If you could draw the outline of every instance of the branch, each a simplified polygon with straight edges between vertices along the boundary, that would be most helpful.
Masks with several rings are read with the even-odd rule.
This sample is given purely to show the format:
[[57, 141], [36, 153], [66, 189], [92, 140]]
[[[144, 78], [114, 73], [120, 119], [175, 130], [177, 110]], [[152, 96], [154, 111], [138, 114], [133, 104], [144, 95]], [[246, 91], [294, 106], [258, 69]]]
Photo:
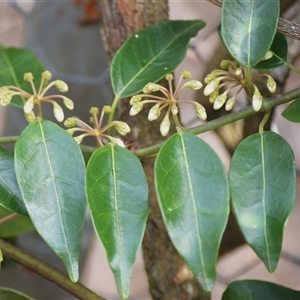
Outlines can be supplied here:
[[93, 300], [105, 300], [84, 286], [80, 283], [75, 283], [71, 282], [69, 278], [65, 275], [59, 271], [39, 260], [26, 253], [14, 246], [0, 239], [0, 248], [4, 256], [9, 259], [15, 261], [15, 262], [24, 266], [32, 271], [53, 282], [74, 296], [79, 299], [86, 300], [86, 299]]
[[[288, 37], [298, 40], [300, 40], [300, 25], [294, 22], [286, 20], [286, 19], [279, 17], [277, 31], [287, 36]], [[206, 0], [209, 2], [217, 6], [221, 7], [222, 5], [222, 0]]]

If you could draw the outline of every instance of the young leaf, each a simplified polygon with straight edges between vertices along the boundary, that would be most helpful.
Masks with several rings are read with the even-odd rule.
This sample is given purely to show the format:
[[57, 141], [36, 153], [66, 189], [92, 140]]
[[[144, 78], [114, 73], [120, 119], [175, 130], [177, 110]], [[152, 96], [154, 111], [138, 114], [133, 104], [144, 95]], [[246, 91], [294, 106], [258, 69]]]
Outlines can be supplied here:
[[293, 122], [300, 123], [300, 98], [296, 98], [282, 113], [282, 116], [289, 121]]
[[22, 197], [17, 181], [15, 173], [14, 164], [14, 155], [0, 146], [0, 205], [7, 209], [22, 215], [28, 216], [26, 208], [24, 203]]
[[[34, 230], [34, 227], [32, 223], [28, 217], [20, 216], [22, 215], [18, 215], [6, 222], [0, 225], [0, 237], [3, 238], [15, 237], [17, 236]], [[12, 214], [12, 212], [4, 208], [0, 207], [0, 219], [1, 219]]]
[[231, 197], [233, 206], [239, 226], [244, 235], [247, 242], [252, 248], [264, 263], [269, 271], [273, 272], [277, 265], [280, 256], [284, 226], [293, 208], [295, 199], [296, 182], [294, 160], [294, 155], [288, 143], [280, 136], [273, 132], [263, 132], [265, 133], [251, 135], [240, 143], [233, 156], [230, 168], [229, 179], [231, 191]]
[[225, 291], [222, 296], [222, 300], [235, 300], [240, 299], [255, 300], [259, 299], [268, 300], [300, 299], [300, 292], [286, 287], [269, 282], [262, 281], [256, 280], [242, 280], [233, 282], [229, 285]]
[[32, 298], [16, 290], [2, 287], [0, 287], [0, 299], [3, 300], [33, 300]]
[[110, 267], [114, 274], [117, 287], [119, 294], [122, 298], [127, 298], [129, 291], [130, 280], [133, 264], [136, 258], [137, 252], [140, 246], [144, 232], [149, 209], [147, 181], [140, 162], [130, 151], [121, 147], [112, 145], [107, 145], [94, 152], [89, 161], [87, 166], [86, 179], [86, 193], [94, 227], [106, 251]]
[[276, 34], [270, 49], [275, 55], [273, 55], [270, 59], [261, 61], [256, 65], [254, 67], [255, 69], [262, 70], [270, 70], [278, 67], [283, 65], [287, 58], [287, 54], [288, 48], [287, 40], [285, 36], [279, 33], [276, 33]]
[[174, 135], [164, 144], [159, 153], [155, 165], [155, 183], [160, 207], [168, 233], [175, 247], [204, 289], [209, 292], [213, 287], [216, 274], [216, 264], [221, 238], [227, 222], [229, 210], [229, 191], [226, 173], [220, 159], [209, 145], [196, 136], [185, 133], [179, 133]]
[[234, 58], [243, 65], [247, 67], [254, 67], [265, 55], [270, 48], [276, 32], [280, 9], [279, 8], [279, 0], [272, 1], [272, 5], [270, 5], [269, 1], [253, 0], [246, 1], [242, 0], [223, 0], [222, 5], [221, 35], [226, 47]]
[[19, 186], [29, 215], [37, 231], [45, 241], [62, 260], [66, 266], [70, 277], [73, 282], [78, 281], [78, 262], [85, 216], [86, 201], [84, 190], [84, 177], [85, 167], [83, 158], [79, 146], [71, 136], [64, 130], [52, 122], [43, 120], [38, 120], [27, 126], [22, 133], [16, 143], [15, 148], [15, 169]]
[[[31, 93], [32, 91], [30, 84], [23, 79], [25, 72], [31, 72], [35, 78], [35, 82], [38, 86], [40, 84], [40, 80], [41, 74], [44, 70], [44, 68], [40, 62], [37, 59], [33, 53], [26, 49], [19, 48], [5, 48], [0, 45], [0, 86], [13, 85]], [[19, 96], [14, 96], [11, 102], [14, 105], [23, 108], [25, 101], [25, 99]]]
[[197, 32], [205, 26], [204, 22], [199, 20], [191, 21], [175, 21], [173, 20], [160, 23], [139, 31], [132, 35], [122, 46], [117, 52], [111, 64], [111, 81], [115, 95], [121, 98], [128, 97], [142, 90], [145, 85], [150, 82], [155, 82], [162, 78], [167, 74], [172, 72], [183, 60], [187, 52], [189, 40], [197, 34]]

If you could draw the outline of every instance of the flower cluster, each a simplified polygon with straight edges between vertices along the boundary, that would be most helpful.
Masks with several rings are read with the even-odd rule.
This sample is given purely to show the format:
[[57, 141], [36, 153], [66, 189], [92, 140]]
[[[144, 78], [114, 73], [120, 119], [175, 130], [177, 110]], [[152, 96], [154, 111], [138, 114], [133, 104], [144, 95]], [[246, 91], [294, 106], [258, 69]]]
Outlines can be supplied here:
[[[186, 100], [178, 100], [178, 98], [181, 93], [185, 88], [189, 88], [195, 90], [199, 90], [202, 86], [201, 81], [191, 80], [181, 85], [182, 79], [191, 79], [191, 73], [188, 71], [183, 71], [179, 80], [179, 82], [174, 92], [173, 89], [173, 75], [169, 73], [166, 77], [169, 86], [167, 90], [167, 88], [158, 84], [152, 83], [148, 83], [144, 88], [142, 94], [135, 95], [131, 98], [130, 103], [132, 106], [130, 110], [130, 115], [133, 116], [137, 115], [143, 108], [145, 104], [149, 103], [154, 104], [149, 111], [148, 116], [148, 120], [151, 121], [156, 120], [161, 114], [162, 110], [166, 109], [165, 115], [160, 125], [160, 131], [163, 137], [168, 134], [170, 127], [170, 113], [173, 117], [174, 121], [177, 126], [182, 127], [179, 122], [177, 116], [179, 110], [178, 107], [178, 103], [189, 103], [195, 106], [198, 117], [203, 120], [206, 120], [207, 117], [205, 109], [202, 105], [194, 101]], [[154, 92], [161, 92], [164, 96], [153, 95]]]
[[50, 88], [54, 86], [61, 92], [68, 92], [68, 85], [64, 81], [60, 80], [55, 80], [48, 84], [48, 81], [52, 79], [52, 74], [48, 71], [44, 71], [41, 75], [41, 80], [38, 91], [34, 84], [34, 78], [31, 72], [24, 74], [24, 80], [30, 83], [32, 90], [32, 94], [14, 86], [4, 86], [0, 88], [0, 105], [5, 106], [9, 104], [14, 96], [19, 96], [27, 99], [24, 105], [24, 111], [26, 119], [30, 122], [33, 122], [36, 118], [35, 114], [33, 110], [35, 105], [37, 106], [37, 112], [39, 117], [42, 117], [41, 107], [41, 103], [45, 102], [49, 103], [53, 105], [53, 112], [55, 117], [57, 121], [62, 122], [64, 119], [64, 113], [62, 108], [54, 99], [62, 99], [64, 104], [68, 109], [73, 110], [74, 105], [72, 100], [62, 95], [45, 95]]
[[67, 132], [72, 135], [76, 132], [83, 132], [82, 134], [75, 137], [74, 138], [79, 145], [81, 143], [84, 137], [91, 136], [95, 138], [99, 147], [104, 145], [104, 142], [107, 141], [120, 146], [125, 147], [124, 143], [122, 139], [118, 137], [114, 137], [108, 134], [103, 133], [109, 129], [109, 128], [114, 127], [119, 134], [124, 135], [130, 132], [130, 128], [127, 123], [120, 121], [113, 121], [102, 127], [103, 119], [105, 114], [109, 114], [111, 111], [111, 107], [107, 105], [103, 107], [99, 119], [98, 117], [99, 113], [99, 109], [96, 107], [92, 107], [90, 110], [91, 117], [89, 122], [94, 125], [93, 128], [89, 125], [79, 119], [74, 117], [66, 119], [64, 123], [65, 126], [68, 127]]
[[[216, 69], [212, 72], [206, 76], [204, 81], [207, 85], [204, 90], [204, 95], [209, 96], [209, 101], [213, 104], [213, 108], [217, 110], [221, 108], [225, 103], [225, 110], [229, 111], [232, 109], [236, 101], [237, 96], [243, 89], [247, 92], [252, 104], [254, 110], [259, 111], [262, 105], [263, 99], [261, 94], [256, 84], [252, 83], [255, 79], [262, 76], [267, 77], [267, 86], [270, 92], [275, 92], [276, 88], [276, 83], [274, 79], [268, 74], [263, 73], [252, 77], [251, 81], [247, 80], [247, 76], [245, 68], [236, 61], [227, 60], [223, 60], [220, 65], [221, 69]], [[228, 94], [236, 87], [235, 93], [228, 100]], [[226, 86], [226, 87], [224, 92], [220, 94], [220, 89]], [[251, 82], [251, 86], [249, 88], [249, 82]]]

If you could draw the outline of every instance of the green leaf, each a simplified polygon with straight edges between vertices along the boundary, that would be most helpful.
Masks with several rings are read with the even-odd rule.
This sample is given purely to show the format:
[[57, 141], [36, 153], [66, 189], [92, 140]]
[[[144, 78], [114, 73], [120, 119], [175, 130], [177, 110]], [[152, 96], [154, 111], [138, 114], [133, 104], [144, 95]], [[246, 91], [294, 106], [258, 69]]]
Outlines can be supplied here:
[[0, 287], [0, 299], [3, 300], [33, 300], [32, 298], [16, 290], [2, 287]]
[[14, 155], [0, 146], [0, 205], [7, 209], [22, 215], [28, 216], [26, 208], [24, 203], [22, 197], [17, 181], [15, 173], [14, 164]]
[[[28, 217], [20, 216], [22, 215], [18, 215], [16, 216], [10, 220], [0, 225], [0, 237], [3, 238], [15, 237], [17, 236], [34, 230], [34, 227], [32, 223]], [[12, 214], [12, 212], [1, 207], [0, 208], [0, 219], [1, 219]]]
[[134, 262], [144, 234], [149, 207], [147, 181], [140, 162], [135, 155], [126, 149], [112, 145], [106, 145], [93, 153], [88, 163], [86, 175], [86, 193], [90, 209], [94, 227], [106, 251], [110, 267], [114, 274], [117, 287], [119, 294], [122, 298], [127, 298], [129, 291], [130, 279]]
[[1, 266], [3, 259], [3, 255], [1, 249], [0, 250], [0, 268], [1, 270]]
[[300, 299], [300, 292], [291, 289], [286, 287], [269, 282], [254, 280], [243, 280], [241, 281], [236, 281], [231, 283], [223, 294], [222, 296], [222, 300], [281, 300], [285, 299], [294, 300]]
[[269, 1], [253, 0], [246, 1], [242, 0], [223, 0], [222, 7], [222, 26], [221, 30], [224, 43], [231, 54], [238, 62], [247, 67], [254, 67], [265, 55], [270, 48], [276, 32], [279, 14], [279, 0], [273, 0], [271, 6]]
[[229, 191], [226, 173], [220, 159], [209, 145], [196, 136], [186, 133], [178, 133], [171, 137], [162, 147], [157, 157], [155, 165], [155, 182], [159, 203], [168, 233], [175, 247], [204, 289], [209, 292], [213, 287], [216, 275], [216, 264], [221, 238], [227, 222], [229, 210]]
[[139, 31], [132, 35], [122, 46], [117, 52], [111, 64], [111, 80], [114, 92], [118, 97], [123, 98], [130, 96], [141, 91], [146, 84], [150, 82], [155, 82], [162, 78], [167, 74], [172, 72], [183, 60], [187, 52], [189, 40], [197, 34], [197, 32], [205, 26], [204, 22], [199, 20], [189, 21], [175, 21], [174, 20], [160, 23]]
[[273, 272], [276, 268], [280, 255], [284, 227], [294, 205], [295, 198], [296, 182], [294, 160], [294, 156], [290, 146], [282, 137], [273, 132], [265, 132], [261, 134], [258, 133], [250, 136], [241, 142], [237, 148], [232, 158], [229, 175], [232, 202], [239, 226], [244, 235], [247, 242], [252, 248], [264, 263], [269, 271]]
[[[5, 48], [0, 45], [0, 87], [3, 86], [12, 85], [20, 88], [32, 94], [32, 89], [30, 83], [24, 81], [23, 77], [25, 72], [31, 72], [35, 78], [35, 84], [39, 86], [41, 79], [41, 74], [44, 70], [44, 68], [40, 62], [37, 59], [33, 53], [26, 49], [18, 48]], [[18, 96], [14, 96], [11, 102], [14, 105], [22, 108], [26, 100], [22, 97]]]
[[300, 123], [300, 98], [296, 98], [282, 113], [282, 116], [289, 121], [293, 122]]
[[269, 59], [264, 61], [260, 61], [254, 68], [260, 70], [270, 70], [278, 67], [283, 65], [287, 58], [287, 54], [288, 48], [287, 40], [285, 36], [279, 33], [276, 33], [276, 34], [270, 49], [275, 55], [274, 55]]
[[84, 188], [84, 177], [85, 167], [83, 158], [79, 146], [71, 136], [64, 130], [52, 122], [43, 120], [38, 120], [27, 126], [22, 133], [16, 143], [15, 148], [15, 169], [19, 186], [29, 215], [38, 232], [45, 241], [62, 260], [66, 266], [70, 277], [73, 282], [78, 281], [78, 264], [80, 248], [84, 223], [86, 202]]

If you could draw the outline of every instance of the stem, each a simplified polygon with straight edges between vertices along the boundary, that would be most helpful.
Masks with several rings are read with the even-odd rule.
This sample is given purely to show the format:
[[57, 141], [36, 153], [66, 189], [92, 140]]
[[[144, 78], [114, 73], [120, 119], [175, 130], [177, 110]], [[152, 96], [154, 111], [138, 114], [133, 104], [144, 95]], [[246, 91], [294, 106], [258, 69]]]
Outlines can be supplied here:
[[286, 60], [282, 59], [281, 57], [277, 55], [273, 52], [273, 54], [277, 59], [281, 60], [284, 64], [285, 65], [295, 72], [296, 74], [300, 75], [300, 70], [295, 67]]
[[271, 110], [267, 111], [263, 119], [259, 125], [259, 132], [261, 135], [264, 131], [264, 127], [267, 122], [269, 119], [271, 114]]
[[112, 103], [111, 110], [111, 111], [108, 118], [108, 123], [112, 122], [114, 117], [115, 111], [118, 103], [120, 99], [120, 97], [119, 96], [115, 96], [115, 97]]
[[102, 300], [104, 299], [93, 292], [84, 286], [80, 283], [75, 283], [71, 282], [67, 276], [59, 271], [39, 260], [26, 253], [14, 246], [0, 239], [0, 248], [4, 256], [11, 260], [15, 261], [17, 263], [22, 265], [45, 278], [53, 282], [58, 285], [65, 290], [76, 297], [76, 298], [86, 300], [86, 299], [93, 300]]
[[16, 213], [11, 213], [13, 214], [9, 214], [9, 215], [4, 217], [0, 219], [0, 225], [5, 223], [18, 216], [18, 214]]

